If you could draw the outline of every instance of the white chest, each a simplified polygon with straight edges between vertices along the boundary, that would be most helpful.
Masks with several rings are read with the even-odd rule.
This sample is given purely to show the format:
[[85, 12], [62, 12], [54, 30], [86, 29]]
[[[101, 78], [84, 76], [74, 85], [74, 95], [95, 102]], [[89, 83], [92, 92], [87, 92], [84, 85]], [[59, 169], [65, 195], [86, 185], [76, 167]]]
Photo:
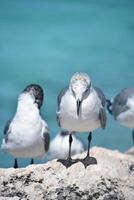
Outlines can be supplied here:
[[35, 143], [39, 140], [41, 140], [42, 121], [40, 117], [41, 116], [37, 116], [33, 118], [27, 117], [22, 118], [15, 116], [15, 118], [13, 120], [11, 130], [12, 128], [12, 133], [10, 137], [12, 137], [9, 139], [13, 139], [12, 138], [18, 143], [25, 146], [25, 145], [29, 144], [29, 145], [35, 142]]
[[98, 127], [100, 126], [99, 117], [99, 110], [101, 106], [101, 103], [96, 93], [94, 92], [93, 92], [85, 99], [83, 101], [81, 105], [80, 114], [80, 116], [77, 116], [77, 107], [76, 100], [71, 94], [70, 96], [69, 91], [63, 98], [61, 102], [60, 110], [61, 126], [69, 130], [72, 129], [75, 131], [86, 131], [93, 130]]

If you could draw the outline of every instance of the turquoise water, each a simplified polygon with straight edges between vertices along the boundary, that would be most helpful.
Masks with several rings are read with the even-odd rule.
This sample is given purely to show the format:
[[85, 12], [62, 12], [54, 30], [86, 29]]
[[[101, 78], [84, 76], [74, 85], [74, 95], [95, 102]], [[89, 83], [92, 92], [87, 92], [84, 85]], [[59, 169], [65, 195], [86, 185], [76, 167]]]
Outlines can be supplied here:
[[[93, 0], [76, 0], [63, 0], [59, 1], [53, 0], [25, 0], [21, 1], [13, 0], [1, 0], [0, 3], [0, 141], [2, 140], [3, 134], [3, 129], [7, 120], [15, 113], [17, 98], [19, 94], [25, 86], [31, 83], [36, 83], [41, 84], [45, 92], [45, 101], [42, 110], [42, 114], [48, 123], [51, 131], [51, 138], [58, 132], [55, 114], [56, 108], [56, 99], [59, 92], [62, 88], [67, 85], [73, 73], [77, 71], [87, 72], [91, 77], [94, 85], [99, 86], [104, 92], [107, 98], [111, 98], [120, 91], [124, 87], [134, 86], [134, 0]], [[130, 130], [113, 121], [112, 117], [108, 116], [107, 128], [104, 130], [96, 130], [93, 135], [92, 146], [101, 146], [124, 151], [132, 146], [131, 134]], [[0, 151], [0, 167], [10, 167], [14, 164], [12, 157]], [[88, 134], [77, 134], [85, 143]], [[29, 162], [21, 159], [20, 166], [26, 166]], [[45, 162], [45, 160], [37, 160], [36, 163]]]

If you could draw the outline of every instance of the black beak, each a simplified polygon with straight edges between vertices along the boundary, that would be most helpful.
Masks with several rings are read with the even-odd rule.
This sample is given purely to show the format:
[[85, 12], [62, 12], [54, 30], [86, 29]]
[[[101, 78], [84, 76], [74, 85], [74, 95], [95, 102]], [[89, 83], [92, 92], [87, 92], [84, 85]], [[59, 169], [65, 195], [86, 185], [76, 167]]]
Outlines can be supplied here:
[[113, 114], [112, 111], [112, 102], [110, 100], [106, 99], [107, 104], [107, 108], [108, 112], [112, 115]]
[[81, 102], [83, 102], [78, 99], [76, 103], [77, 103], [77, 116], [81, 115], [80, 114], [80, 112]]

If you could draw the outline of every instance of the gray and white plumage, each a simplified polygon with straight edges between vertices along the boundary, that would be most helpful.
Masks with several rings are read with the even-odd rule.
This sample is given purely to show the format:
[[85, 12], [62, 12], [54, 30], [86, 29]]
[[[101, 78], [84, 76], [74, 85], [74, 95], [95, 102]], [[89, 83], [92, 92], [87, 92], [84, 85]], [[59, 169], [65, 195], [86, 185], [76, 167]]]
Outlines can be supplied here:
[[1, 147], [5, 152], [9, 153], [14, 156], [12, 157], [19, 158], [30, 158], [43, 157], [48, 150], [50, 139], [49, 135], [48, 126], [46, 122], [42, 118], [40, 114], [40, 108], [43, 102], [43, 90], [40, 86], [35, 84], [30, 84], [32, 85], [27, 86], [19, 96], [18, 100], [17, 109], [15, 114], [12, 120], [9, 121], [5, 127], [4, 132], [4, 136]]
[[[113, 115], [115, 120], [116, 120], [122, 124], [123, 125], [129, 128], [134, 129], [134, 88], [126, 88], [122, 90], [121, 91], [121, 92], [115, 96], [116, 97], [112, 100], [114, 101], [110, 103], [110, 100], [109, 103], [109, 108], [108, 108]], [[110, 109], [110, 105], [111, 103], [111, 107]]]
[[94, 130], [97, 128], [102, 127], [100, 128], [105, 128], [106, 123], [105, 102], [105, 97], [101, 90], [98, 88], [92, 86], [91, 80], [89, 76], [87, 74], [83, 73], [78, 73], [74, 74], [70, 81], [70, 82], [69, 86], [62, 90], [58, 97], [58, 105], [57, 116], [58, 124], [64, 129], [66, 129], [70, 131], [77, 131], [75, 132], [87, 131], [89, 132]]
[[[60, 158], [59, 159], [67, 158], [69, 149], [68, 140], [69, 142], [69, 132], [66, 130], [61, 130], [54, 138], [50, 143], [49, 153], [48, 154], [50, 159]], [[85, 149], [83, 144], [81, 140], [79, 139], [73, 134], [72, 136], [73, 138], [72, 146], [71, 151], [71, 155], [75, 155], [79, 153], [82, 153], [84, 150]]]

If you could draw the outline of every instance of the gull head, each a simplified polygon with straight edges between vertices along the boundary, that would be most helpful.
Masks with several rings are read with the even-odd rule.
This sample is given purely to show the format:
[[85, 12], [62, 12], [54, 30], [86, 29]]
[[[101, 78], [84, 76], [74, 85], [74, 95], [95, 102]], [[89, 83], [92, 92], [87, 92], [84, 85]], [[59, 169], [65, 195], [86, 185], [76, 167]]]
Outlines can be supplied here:
[[25, 88], [20, 96], [20, 100], [26, 101], [28, 103], [29, 101], [29, 104], [32, 103], [36, 104], [40, 110], [41, 105], [42, 106], [44, 94], [43, 95], [43, 90], [41, 86], [36, 84], [31, 84], [29, 85]]
[[80, 109], [81, 103], [84, 98], [89, 91], [91, 90], [92, 86], [90, 77], [85, 73], [75, 73], [72, 77], [70, 81], [70, 88], [75, 99], [76, 99], [77, 107], [77, 115], [81, 114], [80, 113]]

